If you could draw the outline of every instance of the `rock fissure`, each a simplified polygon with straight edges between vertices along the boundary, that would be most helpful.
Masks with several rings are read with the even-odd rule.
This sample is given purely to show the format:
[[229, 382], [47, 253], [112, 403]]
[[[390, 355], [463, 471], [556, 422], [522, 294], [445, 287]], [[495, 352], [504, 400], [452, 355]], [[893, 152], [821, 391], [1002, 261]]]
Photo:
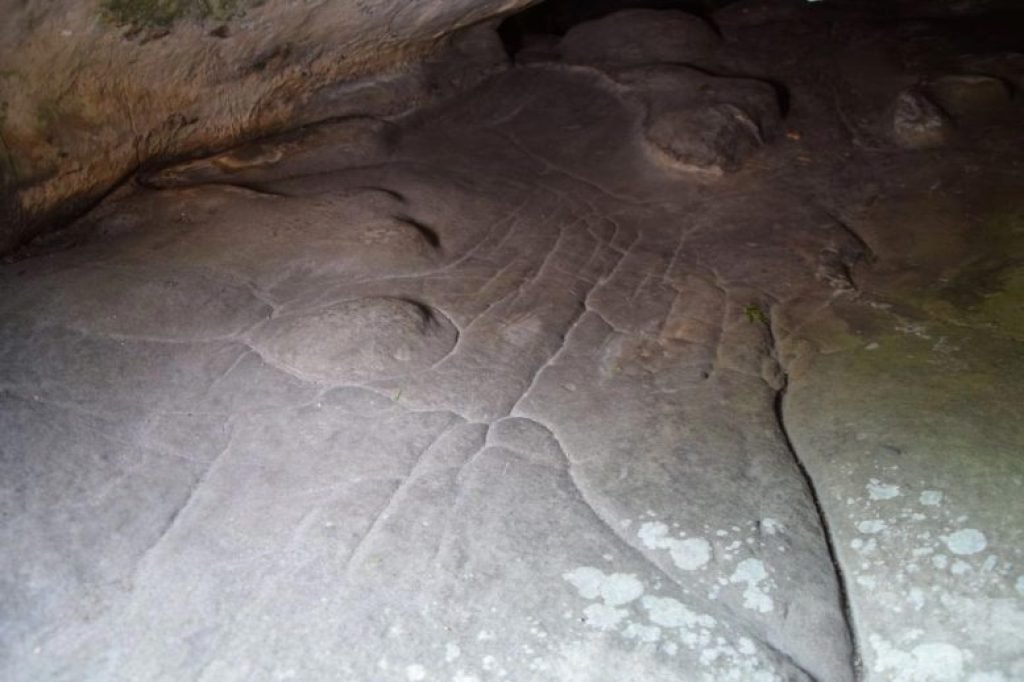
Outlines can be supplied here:
[[835, 578], [838, 604], [850, 641], [852, 658], [849, 663], [854, 680], [861, 680], [863, 676], [863, 668], [862, 657], [850, 600], [848, 578], [840, 559], [836, 546], [836, 537], [832, 529], [817, 487], [813, 478], [791, 439], [787, 426], [785, 407], [786, 396], [789, 386], [790, 377], [779, 351], [777, 333], [775, 327], [774, 315], [768, 313], [771, 317], [765, 326], [769, 342], [770, 355], [779, 368], [781, 375], [781, 386], [776, 389], [772, 407], [780, 438], [800, 475], [815, 512]]

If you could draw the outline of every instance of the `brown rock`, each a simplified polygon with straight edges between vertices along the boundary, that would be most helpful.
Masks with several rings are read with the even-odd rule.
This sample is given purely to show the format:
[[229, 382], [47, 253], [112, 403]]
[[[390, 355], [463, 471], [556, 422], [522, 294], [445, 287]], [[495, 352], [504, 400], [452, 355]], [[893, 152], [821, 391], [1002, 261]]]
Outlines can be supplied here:
[[717, 174], [738, 170], [746, 159], [774, 135], [781, 118], [776, 92], [768, 83], [747, 79], [713, 77], [688, 67], [663, 65], [626, 70], [615, 75], [616, 80], [630, 88], [630, 93], [642, 103], [646, 111], [644, 126], [645, 139], [657, 158], [676, 169]]
[[1010, 91], [1006, 84], [998, 78], [982, 75], [944, 75], [929, 81], [926, 87], [929, 94], [940, 107], [951, 116], [957, 119], [975, 119], [988, 117], [1006, 111], [1011, 102]]
[[897, 97], [891, 109], [891, 132], [894, 139], [900, 146], [912, 149], [929, 148], [944, 145], [952, 134], [953, 126], [951, 120], [926, 94], [916, 88], [911, 88], [901, 92]]
[[[179, 0], [156, 3], [130, 3], [117, 0], [52, 4], [30, 0], [5, 8], [0, 34], [0, 205], [7, 206], [0, 234], [0, 252], [26, 240], [59, 213], [71, 216], [145, 162], [219, 149], [259, 135], [336, 116], [364, 114], [389, 115], [409, 109], [449, 86], [477, 83], [491, 71], [497, 38], [453, 38], [457, 31], [524, 4], [527, 0], [459, 0], [452, 2], [297, 3], [281, 0], [198, 3]], [[441, 51], [453, 55], [451, 61], [417, 64], [417, 59]], [[469, 55], [484, 51], [483, 60]]]
[[657, 63], [682, 63], [698, 58], [716, 47], [720, 41], [717, 35], [701, 18], [679, 11], [627, 10], [578, 25], [568, 32], [561, 43], [562, 59], [568, 62], [585, 64], [627, 66]]

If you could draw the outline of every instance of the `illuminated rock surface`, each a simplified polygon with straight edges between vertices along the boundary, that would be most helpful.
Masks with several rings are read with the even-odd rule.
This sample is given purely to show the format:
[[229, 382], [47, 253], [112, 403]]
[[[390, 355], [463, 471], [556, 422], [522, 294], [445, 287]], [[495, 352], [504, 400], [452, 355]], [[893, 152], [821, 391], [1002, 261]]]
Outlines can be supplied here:
[[[581, 65], [541, 60], [509, 69], [455, 102], [389, 120], [341, 119], [156, 172], [123, 187], [82, 220], [0, 269], [0, 426], [4, 477], [0, 491], [0, 677], [12, 680], [633, 680], [1006, 681], [1024, 678], [1024, 364], [1022, 154], [1019, 101], [959, 126], [939, 150], [905, 150], [889, 140], [892, 100], [919, 77], [895, 58], [865, 67], [853, 57], [885, 46], [943, 66], [948, 58], [886, 26], [849, 19], [831, 34], [824, 22], [837, 15], [787, 7], [778, 22], [742, 21], [742, 40], [724, 42], [698, 67]], [[651, 111], [707, 134], [727, 100], [739, 124], [714, 127], [715, 174], [651, 153]]]

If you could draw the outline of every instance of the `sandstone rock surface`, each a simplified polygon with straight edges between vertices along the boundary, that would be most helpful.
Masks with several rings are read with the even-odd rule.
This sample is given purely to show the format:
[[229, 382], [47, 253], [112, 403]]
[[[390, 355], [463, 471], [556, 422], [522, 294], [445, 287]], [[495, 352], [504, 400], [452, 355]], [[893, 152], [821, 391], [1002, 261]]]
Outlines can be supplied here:
[[[898, 72], [875, 90], [855, 90], [834, 41], [866, 61], [903, 44], [897, 30], [801, 35], [801, 59], [792, 61], [784, 22], [744, 28], [744, 40], [721, 45], [704, 73], [678, 64], [616, 68], [546, 62], [501, 70], [464, 97], [402, 117], [345, 117], [147, 172], [0, 274], [0, 678], [15, 681], [472, 680], [731, 682], [986, 682], [1024, 677], [1024, 487], [1021, 342], [1024, 338], [1021, 206], [1023, 130], [996, 117], [978, 138], [932, 150], [864, 146], [835, 102], [863, 96], [866, 112], [886, 111]], [[671, 121], [659, 141], [720, 166], [736, 160], [735, 173], [692, 173], [652, 154], [651, 121]], [[740, 126], [718, 116], [726, 103], [745, 113]]]
[[0, 9], [5, 18], [0, 30], [0, 213], [0, 251], [6, 251], [42, 230], [50, 220], [75, 214], [145, 163], [225, 148], [251, 137], [332, 117], [355, 115], [392, 115], [410, 110], [440, 93], [472, 85], [503, 65], [504, 57], [492, 25], [482, 31], [470, 28], [528, 3], [524, 0], [462, 0], [455, 2], [294, 3], [286, 0], [213, 2], [108, 0], [66, 3], [6, 1]]

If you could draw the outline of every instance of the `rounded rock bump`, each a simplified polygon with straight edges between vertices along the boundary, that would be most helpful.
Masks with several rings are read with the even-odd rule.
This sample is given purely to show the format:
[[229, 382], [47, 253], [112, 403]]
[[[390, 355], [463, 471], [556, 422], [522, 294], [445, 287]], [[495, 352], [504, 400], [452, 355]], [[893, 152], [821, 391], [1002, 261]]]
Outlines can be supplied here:
[[280, 316], [267, 322], [255, 336], [254, 345], [268, 362], [306, 379], [329, 384], [363, 383], [396, 377], [430, 367], [449, 353], [458, 339], [458, 329], [444, 314], [424, 303], [397, 297], [379, 296], [341, 301], [319, 309]]

